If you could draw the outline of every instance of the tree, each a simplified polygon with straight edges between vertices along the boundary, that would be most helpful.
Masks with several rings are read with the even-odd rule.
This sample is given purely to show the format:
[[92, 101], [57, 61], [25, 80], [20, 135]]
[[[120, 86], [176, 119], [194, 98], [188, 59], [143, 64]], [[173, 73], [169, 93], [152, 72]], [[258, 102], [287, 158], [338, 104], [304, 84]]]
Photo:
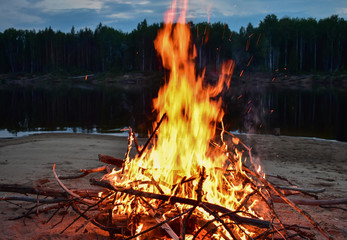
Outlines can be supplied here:
[[267, 48], [268, 68], [271, 72], [275, 69], [275, 65], [279, 65], [277, 60], [279, 51], [278, 48], [278, 42], [276, 37], [278, 34], [278, 21], [277, 17], [273, 14], [266, 16], [263, 21], [261, 21], [259, 26], [260, 30], [263, 34], [266, 41], [262, 41], [264, 42], [264, 47]]
[[[255, 27], [251, 24], [240, 28], [239, 32], [231, 31], [227, 24], [219, 22], [212, 24], [205, 22], [195, 24], [189, 22], [192, 39], [197, 51], [196, 63], [199, 70], [206, 68], [216, 69], [226, 59], [235, 59], [237, 70], [245, 69], [259, 71], [273, 71], [277, 69], [287, 69], [291, 72], [301, 73], [310, 71], [319, 72], [332, 72], [347, 69], [347, 22], [336, 15], [318, 21], [312, 18], [304, 19], [285, 17], [279, 20], [272, 14], [265, 17], [260, 23], [259, 27]], [[42, 73], [54, 71], [63, 71], [73, 73], [102, 72], [110, 71], [114, 72], [138, 70], [143, 71], [154, 71], [161, 68], [160, 59], [155, 51], [153, 43], [159, 29], [163, 23], [149, 25], [145, 18], [131, 33], [124, 33], [113, 28], [100, 23], [94, 31], [87, 28], [77, 30], [72, 26], [71, 31], [67, 33], [55, 31], [50, 27], [43, 30], [17, 30], [11, 27], [0, 33], [0, 73], [19, 72]]]

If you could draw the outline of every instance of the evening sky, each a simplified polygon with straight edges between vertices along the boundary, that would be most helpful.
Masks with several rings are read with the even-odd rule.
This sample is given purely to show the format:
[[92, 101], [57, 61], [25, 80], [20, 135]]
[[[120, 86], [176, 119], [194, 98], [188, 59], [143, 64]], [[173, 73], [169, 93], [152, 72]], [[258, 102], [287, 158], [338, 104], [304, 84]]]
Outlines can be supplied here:
[[[73, 25], [76, 30], [87, 27], [94, 30], [100, 22], [103, 24], [125, 32], [130, 32], [137, 27], [138, 23], [146, 19], [148, 24], [159, 23], [163, 21], [163, 13], [171, 6], [171, 0], [0, 0], [0, 32], [12, 27], [18, 29], [34, 29], [38, 30], [51, 27], [55, 30], [60, 30], [68, 33]], [[211, 21], [211, 23], [218, 22], [227, 23], [231, 30], [239, 31], [241, 26], [246, 27], [250, 21], [255, 28], [265, 16], [269, 14], [275, 14], [279, 19], [283, 17], [298, 18], [307, 18], [311, 17], [317, 20], [335, 15], [347, 19], [347, 0], [216, 0], [212, 1], [202, 0], [190, 0], [188, 9], [187, 20], [195, 23]]]

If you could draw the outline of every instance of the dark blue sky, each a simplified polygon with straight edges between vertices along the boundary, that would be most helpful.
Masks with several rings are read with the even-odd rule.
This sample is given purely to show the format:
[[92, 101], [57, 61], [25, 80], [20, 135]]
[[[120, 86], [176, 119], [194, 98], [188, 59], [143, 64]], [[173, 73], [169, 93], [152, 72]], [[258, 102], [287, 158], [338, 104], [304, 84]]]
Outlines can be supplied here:
[[[130, 32], [145, 18], [149, 24], [163, 22], [163, 13], [171, 6], [171, 0], [0, 0], [0, 30], [1, 32], [8, 28], [13, 27], [17, 29], [43, 29], [50, 26], [55, 30], [60, 30], [64, 32], [69, 32], [74, 25], [76, 30], [87, 27], [94, 30], [100, 22], [106, 25], [125, 32]], [[227, 23], [232, 30], [238, 31], [242, 25], [245, 28], [250, 21], [255, 27], [268, 14], [273, 14], [277, 15], [279, 19], [285, 16], [292, 17], [305, 18], [312, 17], [318, 20], [336, 14], [347, 20], [347, 0], [213, 0], [190, 0], [188, 9], [187, 20], [196, 23], [204, 21], [208, 21], [208, 16], [210, 16], [210, 23], [221, 21], [220, 22]]]

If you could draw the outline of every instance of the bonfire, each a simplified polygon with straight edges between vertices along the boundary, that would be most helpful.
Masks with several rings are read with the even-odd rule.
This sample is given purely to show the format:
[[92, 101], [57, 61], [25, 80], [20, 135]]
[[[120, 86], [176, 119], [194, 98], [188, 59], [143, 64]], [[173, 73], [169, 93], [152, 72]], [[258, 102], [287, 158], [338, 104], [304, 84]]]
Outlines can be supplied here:
[[[264, 239], [314, 238], [313, 234], [305, 228], [285, 223], [275, 211], [274, 202], [280, 202], [291, 207], [308, 220], [316, 230], [329, 239], [333, 239], [310, 215], [297, 207], [295, 203], [287, 198], [284, 191], [273, 185], [262, 171], [261, 166], [253, 161], [251, 149], [236, 137], [225, 130], [222, 121], [223, 115], [221, 95], [229, 86], [235, 63], [231, 59], [222, 65], [218, 81], [208, 85], [204, 79], [205, 72], [197, 73], [195, 66], [196, 50], [192, 42], [189, 25], [185, 22], [187, 3], [185, 0], [183, 10], [176, 18], [176, 1], [166, 14], [164, 26], [158, 33], [155, 43], [155, 47], [162, 60], [162, 64], [167, 72], [164, 86], [159, 91], [158, 96], [154, 101], [154, 110], [157, 114], [158, 118], [150, 136], [143, 146], [139, 146], [134, 131], [129, 127], [128, 148], [123, 160], [99, 154], [99, 160], [109, 165], [97, 169], [83, 170], [82, 178], [93, 172], [108, 171], [101, 179], [91, 179], [91, 184], [103, 187], [101, 191], [69, 190], [61, 180], [69, 178], [58, 177], [54, 165], [53, 172], [63, 191], [39, 191], [33, 188], [15, 188], [9, 185], [7, 190], [49, 196], [49, 198], [38, 200], [40, 204], [52, 204], [56, 209], [71, 206], [78, 214], [89, 222], [108, 232], [112, 239]], [[134, 145], [136, 153], [133, 158], [130, 153]], [[301, 189], [289, 189], [294, 192]], [[68, 227], [73, 226], [73, 221]]]

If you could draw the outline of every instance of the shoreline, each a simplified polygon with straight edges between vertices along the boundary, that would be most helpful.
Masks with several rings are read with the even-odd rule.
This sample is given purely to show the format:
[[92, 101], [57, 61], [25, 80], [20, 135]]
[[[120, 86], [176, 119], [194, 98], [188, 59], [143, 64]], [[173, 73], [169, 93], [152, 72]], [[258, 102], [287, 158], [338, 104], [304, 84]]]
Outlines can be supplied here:
[[[20, 138], [39, 135], [52, 134], [80, 134], [93, 135], [108, 136], [123, 137], [127, 138], [129, 134], [125, 131], [123, 132], [119, 130], [114, 132], [110, 131], [109, 133], [105, 132], [98, 132], [93, 130], [89, 131], [79, 130], [75, 131], [71, 130], [73, 128], [67, 128], [67, 130], [47, 131], [43, 131], [39, 130], [35, 131], [19, 131], [15, 133], [19, 135], [15, 135], [7, 130], [0, 130], [0, 141], [4, 139], [11, 139]], [[247, 133], [235, 131], [228, 131], [232, 134], [238, 136], [255, 136], [259, 135], [266, 136], [281, 136], [291, 138], [308, 139], [320, 141], [335, 142], [347, 143], [347, 142], [334, 139], [324, 138], [311, 136], [313, 137], [304, 136], [288, 135], [282, 134], [284, 135], [278, 135], [267, 133]], [[137, 137], [138, 137], [138, 133], [135, 133]]]

